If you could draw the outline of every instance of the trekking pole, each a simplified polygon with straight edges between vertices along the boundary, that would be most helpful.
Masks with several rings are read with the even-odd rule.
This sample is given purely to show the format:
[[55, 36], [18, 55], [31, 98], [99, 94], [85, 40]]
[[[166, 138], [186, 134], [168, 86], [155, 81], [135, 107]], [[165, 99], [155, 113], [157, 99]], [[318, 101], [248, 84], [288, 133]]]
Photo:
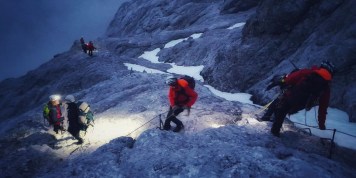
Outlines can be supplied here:
[[300, 70], [299, 69], [291, 60], [288, 60], [293, 66], [296, 70]]
[[159, 129], [162, 130], [163, 130], [163, 123], [161, 118], [161, 114], [159, 114]]
[[333, 129], [333, 135], [331, 141], [330, 150], [329, 155], [329, 159], [333, 158], [332, 157], [332, 150], [334, 146], [334, 141], [335, 137], [336, 129]]

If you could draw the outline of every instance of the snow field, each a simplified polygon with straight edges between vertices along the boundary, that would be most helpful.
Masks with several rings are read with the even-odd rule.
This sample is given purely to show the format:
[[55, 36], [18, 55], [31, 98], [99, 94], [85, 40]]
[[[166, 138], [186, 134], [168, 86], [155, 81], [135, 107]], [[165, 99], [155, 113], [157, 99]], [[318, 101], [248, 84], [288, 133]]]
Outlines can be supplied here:
[[245, 25], [245, 22], [242, 22], [235, 24], [227, 28], [228, 29], [230, 30], [241, 27]]

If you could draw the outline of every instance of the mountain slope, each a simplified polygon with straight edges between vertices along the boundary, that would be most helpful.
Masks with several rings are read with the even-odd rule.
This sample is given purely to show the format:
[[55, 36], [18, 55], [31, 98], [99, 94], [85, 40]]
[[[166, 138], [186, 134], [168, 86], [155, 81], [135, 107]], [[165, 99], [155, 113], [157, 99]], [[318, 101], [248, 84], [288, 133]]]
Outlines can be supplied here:
[[[69, 177], [81, 176], [82, 177], [158, 177], [172, 176], [189, 177], [302, 177], [306, 176], [321, 177], [355, 177], [355, 172], [322, 156], [309, 152], [313, 152], [321, 151], [321, 143], [311, 147], [300, 146], [306, 142], [316, 143], [317, 139], [303, 136], [293, 133], [289, 133], [287, 138], [282, 138], [283, 141], [268, 134], [268, 129], [260, 124], [253, 123], [240, 126], [233, 125], [225, 126], [215, 129], [208, 129], [198, 133], [188, 134], [177, 134], [172, 132], [162, 131], [155, 129], [144, 132], [140, 136], [136, 141], [126, 137], [121, 137], [100, 148], [91, 154], [75, 158], [63, 166], [53, 173], [41, 175], [44, 177], [55, 177], [59, 174]], [[289, 140], [292, 136], [294, 139], [294, 144]]]
[[[254, 105], [242, 97], [251, 96], [240, 92], [237, 100], [222, 97], [213, 93], [214, 89], [210, 84], [219, 89], [236, 92], [248, 90], [252, 92], [262, 91], [264, 87], [264, 78], [267, 72], [261, 69], [269, 68], [271, 74], [280, 69], [278, 65], [288, 65], [280, 58], [280, 51], [270, 46], [273, 42], [285, 37], [288, 44], [292, 38], [287, 38], [290, 27], [285, 27], [282, 34], [262, 33], [265, 26], [258, 28], [256, 33], [246, 35], [246, 30], [259, 24], [251, 21], [260, 20], [264, 13], [263, 9], [275, 4], [278, 1], [263, 1], [255, 9], [256, 1], [239, 10], [230, 6], [246, 2], [209, 0], [201, 1], [171, 1], [156, 0], [148, 1], [138, 0], [129, 2], [120, 7], [107, 33], [107, 37], [93, 41], [98, 48], [92, 58], [81, 52], [80, 45], [77, 41], [69, 51], [55, 56], [52, 60], [21, 78], [7, 80], [0, 83], [1, 107], [0, 150], [0, 167], [2, 176], [17, 177], [102, 177], [156, 177], [160, 176], [211, 177], [277, 177], [281, 176], [296, 177], [308, 176], [323, 177], [355, 177], [355, 151], [335, 146], [332, 160], [325, 158], [329, 155], [330, 141], [306, 134], [287, 122], [283, 129], [282, 138], [274, 138], [269, 132], [271, 123], [259, 122], [255, 118], [263, 111], [260, 106]], [[85, 136], [86, 143], [81, 146], [74, 145], [75, 140], [67, 133], [55, 136], [42, 122], [42, 107], [51, 93], [72, 94], [79, 100], [87, 101], [96, 114], [95, 127], [89, 129]], [[164, 83], [165, 78], [173, 73], [191, 73], [198, 74], [196, 90], [200, 97], [188, 117], [183, 112], [179, 117], [185, 125], [184, 132], [179, 133], [157, 130], [160, 116], [163, 120], [168, 109], [167, 87]], [[319, 7], [321, 2], [313, 4], [298, 1], [294, 15], [301, 18], [293, 23], [303, 22], [298, 8], [311, 12], [308, 6]], [[290, 2], [282, 2], [281, 7], [287, 4], [286, 12], [278, 8], [277, 12], [265, 12], [272, 18], [278, 11], [289, 14]], [[262, 56], [275, 55], [282, 61], [265, 61]], [[343, 7], [351, 1], [338, 1], [333, 6]], [[301, 64], [311, 64], [316, 61], [305, 62]], [[268, 50], [259, 48], [264, 45]], [[343, 78], [344, 73], [336, 77]], [[266, 98], [274, 93], [267, 93]]]
[[[354, 61], [356, 40], [354, 35], [356, 31], [355, 18], [355, 0], [321, 1], [305, 0], [296, 2], [292, 1], [281, 2], [276, 0], [260, 1], [255, 9], [256, 1], [247, 2], [239, 0], [235, 0], [223, 2], [219, 1], [181, 1], [168, 3], [162, 0], [149, 1], [151, 2], [135, 1], [126, 3], [119, 10], [107, 31], [108, 37], [117, 38], [124, 38], [129, 37], [137, 40], [149, 46], [162, 47], [160, 44], [176, 39], [186, 37], [192, 34], [205, 32], [200, 40], [190, 41], [158, 54], [170, 62], [189, 65], [204, 65], [205, 67], [202, 73], [207, 83], [221, 90], [231, 92], [240, 91], [253, 93], [255, 102], [263, 104], [268, 103], [278, 91], [264, 92], [265, 87], [273, 75], [291, 72], [294, 68], [290, 61], [302, 68], [319, 65], [322, 60], [329, 60], [336, 64], [338, 71], [333, 82], [331, 106], [347, 111], [350, 116], [350, 121], [355, 121], [356, 117], [354, 112], [356, 104], [355, 95], [355, 78]], [[232, 30], [226, 29], [230, 26], [237, 23], [246, 23], [246, 25]], [[141, 54], [131, 55], [137, 57]], [[117, 49], [121, 48], [118, 44]]]

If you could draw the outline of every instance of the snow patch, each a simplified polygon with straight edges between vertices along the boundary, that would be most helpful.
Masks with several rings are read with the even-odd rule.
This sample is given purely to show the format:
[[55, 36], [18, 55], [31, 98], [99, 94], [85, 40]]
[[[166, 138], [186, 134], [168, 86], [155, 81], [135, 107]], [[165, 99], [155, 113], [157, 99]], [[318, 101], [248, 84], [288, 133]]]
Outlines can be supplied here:
[[[290, 121], [297, 122], [308, 125], [312, 127], [307, 127], [303, 125], [296, 124], [297, 127], [302, 128], [310, 128], [312, 133], [317, 136], [324, 138], [332, 138], [333, 131], [329, 130], [321, 130], [314, 128], [313, 127], [317, 127], [318, 127], [317, 114], [318, 116], [318, 105], [309, 111], [302, 110], [295, 114], [290, 116]], [[344, 112], [340, 110], [333, 108], [328, 107], [328, 111], [326, 122], [326, 129], [335, 129], [338, 131], [344, 132], [356, 136], [356, 123], [349, 123], [349, 116]], [[336, 132], [335, 137], [335, 142], [341, 146], [342, 146], [356, 150], [356, 138], [340, 133]]]
[[131, 69], [135, 71], [142, 72], [153, 73], [162, 74], [166, 74], [166, 73], [159, 70], [149, 68], [139, 65], [128, 63], [124, 63], [124, 65], [129, 69], [127, 70], [131, 70]]
[[220, 91], [209, 85], [203, 85], [206, 87], [215, 95], [225, 99], [229, 101], [237, 101], [243, 103], [249, 104], [253, 104], [253, 103], [250, 99], [252, 95], [251, 94], [243, 93], [229, 93]]
[[203, 33], [196, 33], [194, 34], [193, 34], [189, 37], [192, 37], [194, 39], [200, 38]]
[[156, 55], [159, 53], [160, 49], [161, 48], [157, 48], [151, 51], [149, 51], [143, 52], [145, 53], [138, 57], [141, 58], [145, 59], [153, 63], [162, 63], [158, 61], [159, 57]]
[[130, 116], [121, 116], [110, 117], [104, 116], [100, 118], [97, 119], [94, 128], [90, 126], [87, 132], [86, 138], [90, 138], [90, 142], [92, 143], [96, 143], [95, 146], [100, 146], [107, 143], [116, 138], [121, 136], [125, 136], [140, 126], [142, 123], [137, 120], [137, 116], [134, 115]]
[[[183, 42], [183, 41], [188, 39], [189, 37], [186, 38], [178, 39], [177, 40], [173, 40], [167, 43], [164, 47], [164, 48], [168, 48], [173, 47], [181, 42]], [[192, 37], [194, 39], [200, 38], [202, 34], [203, 33], [194, 33], [196, 34], [192, 34], [190, 37]]]
[[228, 29], [230, 30], [241, 27], [245, 25], [245, 22], [242, 22], [235, 24], [227, 28]]
[[211, 123], [211, 128], [217, 128], [225, 126], [226, 125], [218, 124], [213, 123], [212, 125]]
[[167, 70], [167, 72], [177, 74], [184, 75], [188, 75], [198, 80], [203, 82], [204, 80], [200, 73], [203, 69], [204, 67], [203, 65], [197, 66], [179, 66], [172, 63], [172, 68]]
[[164, 47], [165, 48], [169, 48], [174, 46], [183, 41], [187, 39], [188, 38], [183, 38], [185, 39], [179, 39], [168, 42]]

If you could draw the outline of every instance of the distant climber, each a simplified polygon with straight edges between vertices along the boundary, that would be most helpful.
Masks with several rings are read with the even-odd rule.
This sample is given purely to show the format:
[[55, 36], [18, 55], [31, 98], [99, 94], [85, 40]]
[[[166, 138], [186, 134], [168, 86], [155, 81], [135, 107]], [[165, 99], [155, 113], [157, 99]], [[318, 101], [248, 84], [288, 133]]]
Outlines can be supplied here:
[[92, 41], [89, 41], [89, 43], [87, 45], [88, 52], [89, 56], [93, 56], [93, 52], [96, 48], [94, 46]]
[[286, 85], [287, 87], [286, 91], [283, 93], [275, 107], [274, 112], [274, 116], [275, 118], [271, 129], [271, 133], [275, 136], [279, 136], [282, 125], [285, 118], [287, 114], [293, 114], [303, 109], [310, 110], [313, 106], [317, 105], [316, 101], [319, 101], [318, 121], [318, 125], [320, 130], [325, 130], [325, 123], [328, 105], [329, 105], [330, 91], [330, 84], [333, 75], [335, 71], [335, 66], [331, 62], [327, 61], [323, 61], [319, 67], [312, 67], [312, 69], [302, 69], [291, 74], [287, 76], [279, 82], [279, 85]]
[[81, 46], [84, 53], [88, 53], [87, 52], [88, 48], [87, 50], [87, 45], [86, 45], [83, 37], [81, 37], [80, 40]]
[[67, 110], [68, 120], [69, 124], [68, 131], [74, 138], [78, 140], [77, 144], [81, 144], [83, 143], [83, 139], [80, 136], [81, 124], [79, 121], [79, 109], [76, 103], [75, 104], [75, 99], [73, 95], [69, 95], [65, 97], [65, 99], [67, 103]]
[[58, 95], [52, 95], [49, 97], [50, 101], [45, 105], [43, 113], [45, 118], [46, 118], [50, 125], [52, 125], [55, 133], [58, 134], [59, 131], [65, 131], [65, 129], [63, 127], [63, 123], [64, 119], [62, 116], [62, 114], [60, 106], [60, 96]]
[[171, 127], [170, 123], [171, 121], [176, 124], [176, 128], [172, 131], [177, 132], [178, 132], [184, 127], [182, 122], [176, 118], [180, 113], [187, 109], [189, 114], [191, 106], [194, 104], [197, 99], [198, 95], [194, 90], [195, 83], [193, 78], [189, 77], [190, 76], [186, 76], [179, 79], [172, 77], [167, 78], [166, 82], [170, 87], [168, 96], [170, 104], [169, 113], [168, 111], [167, 117], [164, 124], [164, 129], [170, 131]]

